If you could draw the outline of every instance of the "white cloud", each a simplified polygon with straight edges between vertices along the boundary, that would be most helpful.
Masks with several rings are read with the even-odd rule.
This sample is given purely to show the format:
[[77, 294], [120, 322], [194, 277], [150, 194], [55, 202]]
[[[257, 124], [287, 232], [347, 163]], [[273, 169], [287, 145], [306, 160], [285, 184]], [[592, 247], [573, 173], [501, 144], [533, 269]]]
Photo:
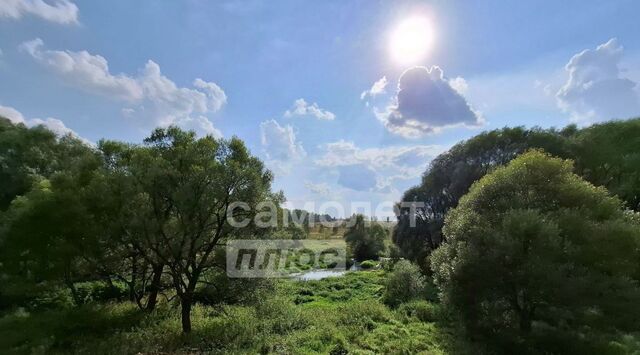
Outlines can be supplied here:
[[72, 2], [68, 0], [55, 0], [48, 3], [43, 0], [2, 0], [0, 3], [0, 17], [19, 19], [26, 15], [33, 15], [49, 21], [61, 24], [78, 24], [78, 7]]
[[0, 105], [0, 116], [4, 117], [16, 124], [21, 123], [25, 124], [25, 119], [23, 115], [17, 110], [11, 107], [5, 106]]
[[309, 181], [305, 181], [304, 186], [312, 192], [316, 194], [324, 196], [328, 196], [330, 194], [331, 190], [330, 186], [326, 183], [314, 183]]
[[448, 80], [449, 81], [449, 85], [457, 92], [461, 95], [465, 95], [466, 94], [468, 89], [468, 85], [465, 79], [459, 76]]
[[425, 170], [432, 159], [445, 149], [441, 146], [431, 145], [397, 146], [382, 148], [369, 148], [363, 149], [358, 147], [352, 142], [342, 140], [321, 146], [325, 152], [323, 156], [315, 161], [316, 165], [327, 168], [335, 168], [338, 174], [338, 184], [359, 191], [367, 190], [380, 191], [388, 190], [396, 180], [408, 180], [418, 178]]
[[369, 90], [366, 90], [362, 92], [360, 96], [361, 100], [363, 100], [367, 98], [368, 97], [374, 97], [378, 95], [383, 94], [386, 92], [386, 87], [388, 83], [386, 76], [383, 76], [382, 78], [375, 82]]
[[66, 126], [61, 120], [49, 117], [44, 119], [36, 118], [28, 119], [24, 117], [24, 115], [13, 107], [5, 106], [0, 105], [0, 116], [7, 118], [15, 124], [23, 124], [29, 127], [33, 127], [41, 125], [47, 128], [55, 133], [59, 136], [71, 135], [89, 145], [94, 145], [93, 143], [83, 138], [74, 131]]
[[173, 81], [162, 74], [158, 64], [149, 60], [139, 75], [135, 77], [123, 74], [111, 74], [108, 63], [104, 57], [83, 51], [76, 52], [43, 49], [44, 45], [40, 38], [21, 44], [20, 49], [28, 53], [40, 63], [60, 76], [69, 83], [85, 91], [101, 95], [117, 101], [124, 101], [130, 106], [123, 109], [123, 116], [141, 120], [144, 126], [165, 126], [173, 124], [216, 136], [222, 136], [205, 115], [219, 111], [227, 100], [225, 93], [217, 84], [197, 78], [193, 83], [193, 88], [178, 87]]
[[622, 77], [619, 65], [623, 54], [623, 47], [613, 38], [605, 43], [598, 46], [595, 50], [587, 49], [573, 56], [564, 68], [568, 73], [568, 80], [556, 95], [558, 105], [562, 110], [571, 114], [574, 121], [587, 122], [617, 118], [627, 118], [640, 113], [640, 100], [635, 89], [636, 83], [629, 79]]
[[291, 108], [284, 113], [284, 117], [303, 116], [312, 116], [318, 119], [325, 120], [334, 120], [335, 116], [332, 112], [320, 108], [317, 103], [308, 104], [303, 98], [295, 100], [295, 101]]
[[464, 80], [460, 78], [453, 79], [457, 89], [453, 88], [450, 81], [445, 78], [442, 70], [438, 66], [434, 66], [429, 69], [424, 67], [414, 67], [405, 71], [399, 79], [397, 96], [394, 103], [383, 110], [375, 110], [376, 115], [390, 132], [409, 138], [415, 138], [431, 133], [436, 133], [445, 128], [459, 126], [476, 127], [482, 125], [484, 121], [477, 111], [473, 110], [458, 90], [466, 89]]
[[71, 83], [88, 91], [121, 100], [134, 102], [142, 99], [144, 95], [143, 88], [137, 80], [123, 74], [113, 75], [109, 72], [108, 62], [103, 56], [93, 55], [85, 51], [78, 52], [49, 50], [43, 49], [44, 45], [42, 40], [38, 38], [21, 44], [20, 49], [28, 53], [39, 62], [63, 77]]
[[301, 143], [297, 139], [292, 126], [288, 125], [281, 126], [276, 120], [268, 120], [260, 123], [261, 142], [265, 154], [267, 158], [267, 164], [279, 175], [287, 175], [290, 171], [291, 163], [298, 161], [306, 156], [306, 152]]

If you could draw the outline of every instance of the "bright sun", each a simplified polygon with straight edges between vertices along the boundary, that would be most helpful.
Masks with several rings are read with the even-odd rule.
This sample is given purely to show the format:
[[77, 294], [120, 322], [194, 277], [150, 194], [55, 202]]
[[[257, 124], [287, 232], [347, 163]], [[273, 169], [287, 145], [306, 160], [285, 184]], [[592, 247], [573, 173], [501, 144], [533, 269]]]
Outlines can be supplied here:
[[403, 65], [416, 64], [425, 57], [431, 47], [433, 40], [433, 30], [431, 24], [427, 18], [421, 17], [413, 17], [405, 20], [398, 25], [391, 34], [390, 43], [391, 55], [396, 62]]

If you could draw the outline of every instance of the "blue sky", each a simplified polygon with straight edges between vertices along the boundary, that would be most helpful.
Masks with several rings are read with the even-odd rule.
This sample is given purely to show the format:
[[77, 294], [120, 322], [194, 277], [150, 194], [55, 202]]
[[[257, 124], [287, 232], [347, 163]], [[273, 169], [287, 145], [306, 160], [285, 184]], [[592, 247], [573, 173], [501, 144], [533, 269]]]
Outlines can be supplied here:
[[[636, 1], [314, 1], [153, 1], [5, 0], [0, 3], [0, 114], [29, 125], [44, 124], [61, 133], [71, 132], [92, 143], [104, 138], [140, 142], [154, 126], [172, 124], [223, 137], [239, 136], [276, 173], [275, 188], [284, 190], [290, 206], [319, 210], [322, 203], [332, 200], [342, 204], [344, 211], [324, 208], [332, 214], [351, 214], [354, 202], [373, 202], [372, 215], [391, 215], [390, 208], [375, 210], [398, 200], [405, 189], [415, 184], [432, 158], [452, 145], [485, 130], [508, 126], [563, 126], [572, 122], [585, 125], [612, 118], [625, 118], [639, 114], [640, 48], [640, 4]], [[390, 33], [410, 17], [429, 21], [433, 42], [425, 55], [410, 63], [398, 63], [391, 52]]]

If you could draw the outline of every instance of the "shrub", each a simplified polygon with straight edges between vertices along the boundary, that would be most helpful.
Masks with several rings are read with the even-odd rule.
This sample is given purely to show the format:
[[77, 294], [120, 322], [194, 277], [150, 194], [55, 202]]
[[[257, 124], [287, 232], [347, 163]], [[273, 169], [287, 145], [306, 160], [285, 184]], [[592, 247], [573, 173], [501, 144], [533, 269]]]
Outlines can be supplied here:
[[398, 313], [405, 317], [410, 318], [416, 318], [423, 322], [434, 322], [441, 318], [441, 313], [440, 306], [436, 304], [427, 301], [421, 300], [414, 300], [400, 305], [397, 310]]
[[402, 260], [395, 265], [392, 272], [389, 274], [384, 295], [384, 302], [391, 306], [396, 306], [401, 303], [422, 297], [425, 290], [425, 279], [420, 270], [419, 267], [406, 260]]
[[369, 260], [365, 260], [360, 264], [360, 268], [364, 270], [371, 269], [377, 266], [377, 264], [375, 261]]

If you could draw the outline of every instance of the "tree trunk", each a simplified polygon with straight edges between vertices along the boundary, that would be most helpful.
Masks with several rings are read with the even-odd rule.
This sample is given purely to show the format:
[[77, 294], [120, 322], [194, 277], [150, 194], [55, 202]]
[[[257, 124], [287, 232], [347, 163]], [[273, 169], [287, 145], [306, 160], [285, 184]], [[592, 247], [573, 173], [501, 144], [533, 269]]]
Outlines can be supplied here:
[[132, 302], [137, 302], [138, 300], [136, 293], [136, 276], [138, 271], [137, 270], [137, 259], [134, 255], [132, 258], [131, 275], [131, 280], [129, 284], [128, 283], [129, 289], [129, 300]]
[[157, 302], [158, 294], [160, 290], [160, 286], [162, 274], [165, 265], [160, 265], [153, 268], [153, 277], [152, 282], [150, 286], [150, 292], [147, 303], [146, 308], [147, 311], [152, 311], [155, 309]]
[[181, 300], [181, 307], [182, 327], [183, 333], [188, 333], [192, 331], [190, 315], [191, 312], [192, 302], [189, 296], [184, 296]]
[[65, 282], [70, 291], [72, 295], [72, 297], [76, 306], [79, 306], [83, 304], [82, 299], [81, 299], [73, 282], [69, 280], [65, 281]]

